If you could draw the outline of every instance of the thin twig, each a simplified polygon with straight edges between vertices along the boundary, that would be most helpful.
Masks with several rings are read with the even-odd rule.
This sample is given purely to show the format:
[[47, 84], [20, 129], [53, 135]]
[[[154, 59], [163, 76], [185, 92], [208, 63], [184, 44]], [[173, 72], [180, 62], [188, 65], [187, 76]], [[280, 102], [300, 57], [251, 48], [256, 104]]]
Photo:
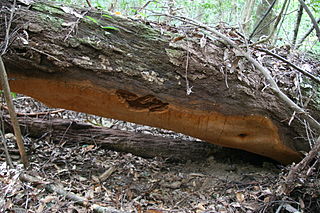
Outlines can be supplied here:
[[300, 3], [303, 7], [309, 16], [311, 20], [316, 31], [316, 34], [318, 38], [319, 43], [320, 41], [320, 29], [317, 23], [317, 22], [314, 17], [310, 10], [303, 0], [299, 0]]
[[252, 32], [249, 37], [249, 40], [251, 40], [251, 39], [254, 35], [256, 32], [256, 31], [262, 23], [266, 18], [271, 11], [274, 6], [276, 2], [276, 0], [274, 0], [269, 7], [267, 11], [266, 11], [264, 15], [260, 20]]
[[61, 62], [61, 60], [60, 60], [54, 56], [51, 55], [43, 51], [37, 49], [33, 47], [31, 47], [29, 48], [39, 53], [47, 56], [57, 61]]
[[9, 153], [7, 145], [7, 141], [4, 135], [2, 130], [0, 130], [0, 134], [1, 136], [2, 142], [4, 149], [5, 154], [7, 163], [9, 166], [9, 168], [13, 169], [14, 167], [11, 157]]
[[186, 89], [186, 94], [189, 95], [192, 93], [192, 87], [189, 86], [188, 74], [189, 58], [189, 42], [188, 44], [187, 55], [186, 62], [185, 73]]
[[80, 21], [89, 11], [88, 9], [87, 11], [83, 12], [80, 17], [78, 17], [76, 21], [73, 23], [72, 22], [71, 28], [65, 37], [63, 41], [65, 42], [71, 35], [74, 31], [76, 35], [77, 28]]
[[284, 58], [266, 49], [260, 48], [256, 48], [257, 50], [262, 51], [268, 54], [273, 56], [278, 59], [286, 63], [290, 66], [294, 68], [298, 71], [307, 76], [319, 84], [320, 84], [320, 79], [312, 74], [300, 68], [294, 64], [290, 62]]
[[90, 8], [92, 8], [92, 6], [89, 0], [86, 0], [87, 3]]
[[7, 74], [6, 73], [4, 64], [1, 55], [0, 57], [0, 74], [1, 85], [4, 92], [5, 97], [12, 124], [16, 138], [16, 140], [24, 167], [27, 168], [29, 164], [27, 155], [25, 150], [24, 143], [22, 137], [20, 127], [17, 118], [11, 95], [10, 88], [8, 82]]
[[135, 15], [136, 15], [147, 7], [150, 3], [155, 2], [154, 0], [150, 0], [146, 2], [143, 6], [136, 10]]
[[300, 26], [301, 21], [303, 12], [303, 6], [300, 4], [297, 16], [297, 19], [295, 25], [293, 38], [292, 43], [295, 48], [296, 44], [298, 33]]
[[4, 46], [1, 54], [0, 55], [1, 56], [5, 54], [8, 48], [8, 46], [10, 39], [10, 31], [13, 18], [14, 12], [15, 12], [16, 4], [16, 0], [14, 0], [13, 3], [11, 10], [9, 19], [6, 25], [6, 32], [4, 40]]
[[283, 187], [283, 192], [288, 195], [289, 194], [291, 193], [295, 186], [296, 185], [292, 184], [295, 179], [296, 179], [298, 174], [308, 166], [313, 159], [317, 156], [320, 151], [320, 137], [318, 137], [314, 146], [309, 152], [306, 156], [305, 158], [292, 168], [290, 170], [286, 178], [285, 184], [281, 187]]
[[267, 37], [256, 42], [257, 43], [250, 44], [250, 46], [255, 46], [255, 45], [263, 43], [269, 40], [270, 39], [271, 39], [279, 24], [281, 19], [282, 19], [283, 14], [287, 5], [288, 0], [284, 0], [286, 1], [284, 2], [281, 10], [279, 14], [276, 19], [275, 24], [274, 24], [270, 33]]
[[54, 192], [76, 202], [77, 204], [93, 209], [94, 212], [103, 213], [125, 213], [124, 211], [120, 211], [110, 207], [106, 207], [95, 204], [92, 204], [89, 200], [74, 193], [66, 191], [66, 190], [59, 186], [50, 182], [42, 180], [39, 178], [31, 176], [27, 174], [22, 173], [20, 176], [20, 180], [26, 182], [28, 182], [34, 184], [41, 185], [47, 190], [51, 192]]
[[4, 92], [5, 97], [9, 112], [12, 124], [16, 138], [16, 142], [18, 146], [22, 162], [24, 166], [24, 168], [27, 168], [29, 164], [28, 158], [25, 150], [24, 143], [22, 137], [20, 128], [13, 103], [10, 89], [8, 81], [7, 75], [4, 64], [2, 59], [2, 55], [6, 53], [8, 46], [10, 38], [10, 30], [13, 17], [16, 7], [16, 0], [14, 0], [12, 6], [9, 20], [7, 25], [5, 38], [4, 41], [6, 42], [0, 56], [0, 74], [1, 86]]
[[[280, 31], [281, 28], [284, 22], [285, 18], [283, 17], [278, 25], [277, 30], [277, 32], [275, 36], [273, 36], [273, 40], [272, 45], [275, 46], [278, 40], [279, 35]], [[289, 0], [284, 10], [284, 13], [282, 14], [287, 15], [291, 13], [288, 13], [288, 11], [290, 4], [291, 0]]]
[[[314, 26], [312, 25], [305, 35], [300, 39], [298, 43], [296, 48], [299, 48], [307, 37], [309, 36], [314, 29]], [[320, 23], [320, 18], [318, 18], [317, 23]]]

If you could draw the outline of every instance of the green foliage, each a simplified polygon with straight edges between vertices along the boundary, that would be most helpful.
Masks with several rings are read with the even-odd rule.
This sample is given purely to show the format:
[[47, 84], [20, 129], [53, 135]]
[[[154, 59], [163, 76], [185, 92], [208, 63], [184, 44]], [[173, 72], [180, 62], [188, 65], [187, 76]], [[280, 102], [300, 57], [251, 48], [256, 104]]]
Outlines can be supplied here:
[[[84, 17], [97, 25], [99, 25], [102, 29], [109, 30], [120, 31], [119, 28], [112, 26], [102, 26], [100, 25], [100, 21], [99, 21], [96, 19], [90, 16], [86, 16]], [[113, 19], [112, 18], [112, 16], [104, 14], [103, 16], [102, 14], [102, 17], [109, 18]]]
[[311, 0], [309, 4], [307, 5], [312, 8], [314, 12], [318, 13], [320, 10], [320, 0]]
[[95, 1], [95, 4], [94, 4], [96, 8], [102, 9], [106, 9], [105, 5], [100, 3], [99, 1]]
[[213, 9], [217, 6], [215, 4], [209, 3], [202, 3], [204, 4], [200, 4], [202, 8], [203, 7], [205, 9]]
[[119, 28], [112, 26], [101, 26], [102, 29], [111, 30], [119, 31]]
[[[293, 1], [290, 5], [288, 11], [293, 11], [291, 12], [286, 14], [283, 24], [283, 25], [279, 32], [279, 36], [282, 41], [276, 44], [279, 44], [277, 45], [287, 44], [291, 44], [291, 40], [293, 37], [293, 29], [295, 25], [297, 13], [297, 11], [300, 5], [298, 1]], [[300, 49], [301, 50], [305, 52], [307, 52], [320, 55], [320, 42], [317, 41], [317, 37], [314, 29], [313, 32], [308, 37]], [[312, 26], [312, 24], [310, 18], [304, 10], [302, 17], [300, 27], [298, 33], [298, 42]], [[318, 9], [319, 11], [319, 6], [320, 0], [312, 0], [310, 4], [307, 5], [313, 10]], [[316, 19], [320, 18], [320, 13], [318, 12], [314, 12], [313, 15], [314, 15]]]
[[99, 25], [99, 21], [94, 18], [89, 16], [86, 16], [84, 17], [91, 21], [98, 25]]
[[13, 97], [14, 99], [17, 98], [17, 94], [13, 92], [11, 92], [12, 99]]
[[105, 14], [103, 14], [102, 17], [109, 18], [109, 19], [113, 19], [113, 17], [109, 15]]
[[[17, 96], [17, 93], [11, 92], [11, 95], [14, 100]], [[0, 90], [0, 95], [2, 95], [3, 94], [3, 90]]]
[[[153, 12], [164, 13], [168, 13], [169, 3], [174, 2], [172, 9], [175, 9], [177, 15], [180, 15], [189, 17], [213, 26], [217, 25], [221, 23], [225, 23], [234, 27], [240, 27], [242, 23], [242, 14], [245, 8], [245, 4], [247, 0], [177, 0], [173, 1], [165, 0], [113, 0], [90, 0], [92, 6], [105, 11], [111, 10], [110, 13], [120, 13], [125, 16], [135, 16], [152, 21], [166, 22], [168, 23], [168, 19], [162, 16], [154, 16]], [[297, 11], [300, 5], [298, 1], [291, 1], [290, 5], [286, 14], [282, 25], [278, 32], [278, 37], [276, 45], [280, 46], [292, 43], [293, 34], [293, 30], [296, 21]], [[320, 54], [320, 42], [317, 42], [317, 38], [315, 32], [313, 32], [303, 44], [301, 50], [311, 51], [316, 54]], [[298, 42], [312, 25], [310, 19], [306, 13], [304, 12], [298, 34]], [[312, 11], [316, 19], [320, 17], [320, 0], [310, 0], [306, 2]], [[76, 4], [84, 7], [88, 7], [86, 0], [55, 0], [53, 1], [63, 2], [67, 4]], [[278, 14], [282, 6], [283, 1], [278, 1], [274, 9], [276, 14]], [[256, 1], [251, 16], [252, 21], [255, 17], [255, 12], [258, 5], [263, 1]], [[99, 21], [89, 16], [85, 16], [88, 20], [100, 26], [101, 24]], [[169, 23], [178, 26], [184, 23], [171, 19], [170, 18]], [[110, 26], [103, 26], [102, 29], [117, 30], [116, 27]], [[101, 17], [108, 19], [112, 19], [112, 16], [105, 14]]]

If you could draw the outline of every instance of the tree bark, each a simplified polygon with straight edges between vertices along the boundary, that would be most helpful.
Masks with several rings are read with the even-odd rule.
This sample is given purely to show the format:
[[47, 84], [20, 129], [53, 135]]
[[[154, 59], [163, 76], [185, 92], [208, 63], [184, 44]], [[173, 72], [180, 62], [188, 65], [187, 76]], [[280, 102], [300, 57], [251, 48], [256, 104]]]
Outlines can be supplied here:
[[[28, 8], [22, 7], [18, 13], [18, 18], [12, 23], [23, 28], [11, 46], [11, 51], [4, 59], [8, 71], [12, 90], [35, 98], [50, 106], [68, 109], [131, 122], [163, 128], [186, 134], [208, 142], [228, 147], [241, 149], [269, 157], [284, 163], [300, 160], [299, 150], [308, 150], [308, 141], [295, 139], [304, 136], [304, 126], [295, 118], [289, 127], [286, 121], [290, 120], [292, 113], [269, 89], [264, 90], [264, 77], [255, 71], [249, 63], [241, 59], [237, 61], [246, 69], [233, 68], [232, 63], [239, 59], [233, 51], [217, 40], [208, 42], [204, 47], [200, 43], [201, 35], [194, 31], [183, 34], [176, 29], [155, 24], [112, 15], [100, 11], [80, 9], [67, 10], [59, 5], [37, 3]], [[311, 107], [310, 111], [319, 119], [319, 112], [314, 113]], [[86, 15], [79, 19], [79, 14]]]
[[[156, 136], [135, 132], [111, 129], [103, 127], [94, 126], [90, 124], [63, 119], [54, 119], [48, 120], [24, 117], [19, 117], [19, 122], [24, 135], [35, 138], [40, 138], [45, 135], [55, 142], [61, 143], [68, 142], [83, 144], [91, 144], [100, 146], [107, 149], [123, 152], [128, 152], [138, 156], [150, 158], [151, 157], [161, 157], [179, 161], [196, 160], [206, 160], [210, 155], [221, 156], [223, 155], [222, 150], [218, 147], [214, 145], [198, 141], [191, 141], [166, 137]], [[12, 131], [12, 126], [7, 116], [5, 118], [5, 129], [8, 131]], [[229, 154], [233, 151], [223, 151]]]
[[253, 10], [255, 1], [253, 0], [246, 0], [245, 3], [242, 14], [242, 27], [245, 34], [249, 34], [251, 29], [252, 15]]
[[274, 25], [273, 21], [275, 18], [274, 12], [273, 12], [272, 8], [274, 8], [275, 1], [273, 0], [262, 0], [258, 5], [256, 11], [255, 17], [256, 17], [255, 23], [256, 27], [253, 32], [250, 36], [250, 38], [255, 38], [255, 40], [259, 40], [262, 36], [268, 37], [270, 34], [272, 30], [271, 30]]

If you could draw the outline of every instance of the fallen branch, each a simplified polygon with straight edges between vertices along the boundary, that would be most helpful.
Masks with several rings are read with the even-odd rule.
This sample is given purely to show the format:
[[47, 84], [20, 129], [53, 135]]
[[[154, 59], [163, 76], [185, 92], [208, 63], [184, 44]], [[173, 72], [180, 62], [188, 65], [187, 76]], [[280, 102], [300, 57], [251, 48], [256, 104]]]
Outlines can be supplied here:
[[292, 192], [295, 187], [294, 181], [297, 180], [298, 175], [304, 170], [306, 169], [306, 168], [310, 163], [310, 162], [314, 160], [320, 152], [320, 138], [319, 136], [314, 146], [309, 152], [304, 159], [297, 164], [291, 168], [286, 178], [285, 182], [282, 187], [283, 187], [282, 190], [286, 195], [288, 195]]
[[114, 166], [109, 167], [104, 173], [103, 173], [98, 177], [92, 176], [94, 177], [92, 177], [95, 182], [100, 183], [98, 182], [103, 182], [108, 179], [113, 172], [116, 171], [116, 167]]
[[258, 48], [256, 49], [264, 52], [284, 62], [298, 71], [303, 74], [307, 76], [319, 84], [320, 84], [320, 79], [312, 74], [300, 68], [294, 64], [290, 62], [284, 58], [280, 56], [277, 54], [273, 53], [270, 51], [266, 49], [260, 48]]
[[[60, 62], [41, 54], [31, 51], [35, 56], [31, 58], [27, 55], [21, 54], [21, 45], [18, 40], [11, 46], [13, 50], [5, 59], [12, 82], [12, 90], [33, 97], [51, 107], [64, 108], [110, 118], [167, 129], [189, 135], [214, 144], [241, 149], [270, 157], [284, 163], [300, 160], [301, 155], [296, 150], [307, 150], [309, 146], [308, 140], [294, 140], [304, 136], [304, 123], [296, 118], [290, 127], [282, 121], [291, 117], [293, 111], [284, 104], [271, 90], [263, 91], [254, 81], [264, 81], [264, 77], [249, 63], [232, 61], [234, 57], [234, 48], [227, 48], [216, 41], [212, 41], [200, 32], [196, 32], [188, 26], [185, 32], [187, 37], [181, 36], [182, 32], [174, 28], [166, 28], [167, 33], [175, 33], [170, 37], [164, 36], [160, 25], [154, 25], [154, 33], [146, 26], [140, 29], [140, 22], [116, 16], [112, 19], [105, 17], [98, 11], [90, 11], [89, 16], [99, 21], [101, 26], [106, 27], [111, 25], [122, 30], [111, 29], [110, 40], [107, 45], [102, 39], [110, 29], [99, 28], [97, 40], [92, 43], [85, 38], [91, 33], [90, 29], [97, 25], [92, 21], [82, 21], [76, 35], [77, 45], [71, 38], [66, 41], [76, 48], [67, 48], [61, 36], [60, 29], [66, 34], [70, 31], [70, 24], [77, 20], [75, 16], [66, 12], [49, 14], [53, 17], [64, 19], [67, 24], [62, 24], [57, 32], [54, 25], [44, 23], [39, 19], [32, 19], [48, 12], [37, 10], [38, 6], [19, 10], [20, 20], [13, 23], [19, 26], [30, 19], [34, 20], [27, 30], [30, 42], [22, 50], [29, 52], [30, 46], [59, 58]], [[185, 96], [186, 81], [185, 77], [187, 63], [189, 87], [197, 88], [191, 96]], [[248, 76], [241, 72], [227, 73], [230, 61], [232, 70], [239, 65], [241, 70], [248, 70]], [[316, 102], [310, 101], [309, 112], [318, 117], [319, 113], [314, 106]], [[122, 46], [133, 39], [149, 49], [145, 50], [138, 45]], [[119, 60], [120, 55], [129, 55], [133, 53], [140, 53], [132, 55], [133, 60]], [[46, 49], [48, 40], [58, 47]], [[142, 67], [142, 70], [134, 69], [129, 72], [128, 67]], [[81, 54], [73, 54], [76, 49], [81, 50]], [[233, 31], [227, 33], [234, 39]], [[54, 9], [55, 5], [45, 4]], [[149, 36], [140, 36], [141, 35], [153, 33]], [[48, 63], [39, 62], [39, 58]], [[82, 11], [76, 9], [79, 15]], [[225, 88], [227, 81], [229, 88]], [[185, 55], [189, 52], [189, 58]]]
[[94, 212], [101, 213], [125, 213], [124, 211], [120, 211], [110, 207], [106, 207], [96, 204], [91, 204], [89, 200], [78, 195], [74, 193], [66, 191], [66, 190], [59, 186], [55, 184], [53, 184], [47, 181], [42, 180], [39, 178], [23, 173], [20, 176], [20, 180], [24, 182], [27, 182], [32, 184], [41, 185], [47, 190], [51, 192], [54, 192], [60, 195], [65, 197], [70, 200], [74, 201], [78, 204], [93, 210]]

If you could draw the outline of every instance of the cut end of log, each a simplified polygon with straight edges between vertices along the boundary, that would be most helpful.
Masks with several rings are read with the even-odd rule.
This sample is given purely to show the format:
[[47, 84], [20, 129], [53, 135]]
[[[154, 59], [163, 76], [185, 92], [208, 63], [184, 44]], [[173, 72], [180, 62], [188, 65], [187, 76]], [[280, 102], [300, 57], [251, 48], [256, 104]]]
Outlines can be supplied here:
[[102, 88], [87, 81], [67, 81], [42, 79], [30, 77], [23, 77], [19, 76], [15, 80], [10, 82], [11, 89], [16, 92], [28, 95], [48, 105], [48, 106], [68, 109], [131, 122], [172, 130], [176, 132], [183, 133], [201, 139], [210, 143], [232, 148], [237, 148], [272, 158], [282, 163], [287, 164], [301, 159], [301, 155], [297, 152], [285, 144], [281, 139], [277, 126], [268, 118], [260, 115], [240, 116], [228, 116], [215, 112], [202, 111], [183, 107], [162, 101], [153, 95], [140, 95], [124, 90]]

